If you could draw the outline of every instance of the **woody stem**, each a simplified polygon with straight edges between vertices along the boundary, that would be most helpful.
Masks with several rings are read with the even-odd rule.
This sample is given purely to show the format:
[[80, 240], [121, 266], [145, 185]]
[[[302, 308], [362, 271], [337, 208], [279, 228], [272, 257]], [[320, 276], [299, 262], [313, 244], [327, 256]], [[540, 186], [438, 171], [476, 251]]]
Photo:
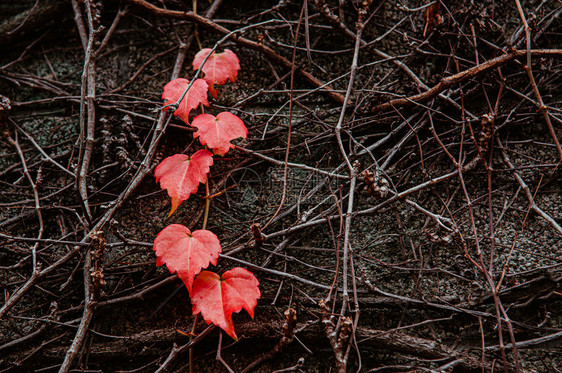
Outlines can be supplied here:
[[[196, 314], [193, 319], [193, 323], [192, 330], [189, 336], [189, 341], [191, 342], [193, 339], [195, 335], [196, 326], [198, 322], [199, 314]], [[190, 348], [189, 351], [189, 371], [192, 372], [193, 372], [193, 348]]]
[[205, 189], [206, 193], [205, 202], [204, 219], [203, 220], [202, 229], [206, 229], [208, 221], [208, 217], [210, 208], [211, 197], [209, 188], [208, 181], [205, 184]]
[[[210, 208], [210, 203], [211, 199], [208, 181], [205, 184], [205, 189], [206, 193], [205, 204], [204, 217], [202, 227], [202, 229], [206, 229], [208, 221], [208, 217]], [[191, 341], [194, 336], [199, 314], [194, 315], [192, 330], [189, 337]], [[191, 347], [189, 350], [189, 363], [190, 371], [193, 371], [193, 350]]]

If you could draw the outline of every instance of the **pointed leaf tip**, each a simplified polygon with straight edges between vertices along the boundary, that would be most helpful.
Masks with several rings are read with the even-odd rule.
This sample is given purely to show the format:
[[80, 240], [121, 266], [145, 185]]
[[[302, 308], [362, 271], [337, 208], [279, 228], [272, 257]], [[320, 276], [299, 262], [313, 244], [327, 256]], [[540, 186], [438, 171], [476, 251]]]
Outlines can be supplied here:
[[235, 115], [229, 112], [223, 112], [218, 114], [216, 118], [212, 115], [208, 114], [202, 114], [197, 116], [193, 121], [192, 126], [198, 129], [193, 136], [200, 139], [201, 144], [206, 145], [213, 150], [213, 153], [222, 156], [227, 153], [230, 149], [235, 147], [230, 141], [240, 137], [247, 138], [248, 131], [242, 120]]
[[[189, 114], [191, 110], [196, 108], [201, 104], [208, 106], [207, 94], [209, 87], [207, 82], [202, 79], [196, 79], [185, 96], [179, 104], [178, 108], [174, 111], [174, 115], [178, 116], [187, 124], [189, 124]], [[164, 101], [164, 105], [175, 104], [180, 98], [189, 85], [189, 80], [182, 78], [178, 78], [171, 81], [164, 86], [162, 97]]]
[[196, 152], [190, 157], [184, 154], [177, 154], [166, 158], [155, 168], [155, 180], [160, 183], [160, 187], [167, 190], [168, 194], [171, 198], [172, 206], [169, 216], [173, 213], [182, 202], [188, 199], [191, 194], [196, 193], [200, 182], [205, 184], [207, 176], [213, 163], [212, 153], [204, 149]]
[[[203, 66], [202, 71], [204, 74], [204, 79], [208, 82], [210, 92], [216, 100], [218, 93], [214, 86], [215, 84], [224, 85], [229, 79], [232, 83], [236, 82], [237, 74], [240, 69], [239, 60], [234, 52], [226, 48], [223, 53], [219, 53], [213, 52]], [[199, 69], [207, 56], [211, 53], [212, 49], [208, 48], [204, 48], [197, 53], [193, 61], [193, 69], [195, 70]]]
[[165, 264], [171, 273], [177, 272], [179, 279], [180, 277], [191, 294], [192, 288], [194, 278], [203, 268], [207, 268], [209, 264], [216, 265], [219, 254], [222, 250], [219, 239], [211, 232], [207, 230], [199, 230], [192, 232], [185, 226], [178, 224], [171, 224], [162, 230], [157, 236], [154, 242], [153, 249], [157, 257], [157, 265]]
[[255, 276], [249, 271], [240, 267], [236, 267], [226, 272], [220, 277], [219, 275], [209, 271], [203, 271], [194, 279], [191, 297], [193, 308], [193, 314], [201, 313], [204, 319], [208, 324], [212, 323], [221, 328], [230, 336], [234, 339], [237, 339], [232, 318], [232, 313], [238, 312], [244, 309], [254, 318], [254, 310], [261, 295], [259, 288], [259, 282]]

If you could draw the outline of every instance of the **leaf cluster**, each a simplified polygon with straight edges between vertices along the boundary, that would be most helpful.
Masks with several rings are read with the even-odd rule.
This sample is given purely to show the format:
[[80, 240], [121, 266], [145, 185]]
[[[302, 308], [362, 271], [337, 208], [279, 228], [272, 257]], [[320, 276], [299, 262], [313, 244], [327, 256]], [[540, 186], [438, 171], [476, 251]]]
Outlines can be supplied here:
[[[202, 106], [210, 106], [206, 96], [210, 93], [216, 100], [218, 92], [214, 85], [223, 85], [229, 80], [234, 83], [240, 66], [237, 56], [231, 51], [226, 49], [224, 53], [215, 53], [210, 49], [206, 48], [198, 52], [193, 61], [193, 69], [202, 71], [204, 75], [203, 79], [196, 79], [191, 85], [189, 80], [182, 78], [174, 79], [165, 85], [162, 97], [165, 105], [164, 110], [172, 106], [177, 106], [174, 114], [187, 124], [197, 129], [193, 137], [199, 139], [200, 143], [212, 151], [202, 149], [189, 156], [185, 154], [176, 154], [166, 158], [155, 168], [155, 177], [161, 188], [167, 190], [172, 206], [169, 216], [174, 213], [181, 203], [197, 192], [199, 184], [205, 184], [213, 162], [213, 154], [223, 156], [235, 146], [230, 142], [238, 137], [247, 138], [248, 131], [242, 120], [231, 112], [221, 112], [216, 117], [210, 114], [202, 113], [189, 122], [190, 111]], [[205, 321], [217, 325], [233, 338], [237, 339], [231, 314], [244, 309], [253, 317], [255, 307], [261, 295], [258, 281], [252, 273], [240, 267], [233, 268], [220, 276], [212, 271], [201, 271], [211, 264], [215, 266], [222, 249], [219, 238], [209, 230], [203, 229], [192, 232], [186, 227], [180, 224], [171, 224], [162, 230], [154, 241], [153, 249], [157, 257], [157, 266], [165, 265], [171, 273], [176, 273], [184, 283], [190, 294], [194, 315], [201, 313]]]

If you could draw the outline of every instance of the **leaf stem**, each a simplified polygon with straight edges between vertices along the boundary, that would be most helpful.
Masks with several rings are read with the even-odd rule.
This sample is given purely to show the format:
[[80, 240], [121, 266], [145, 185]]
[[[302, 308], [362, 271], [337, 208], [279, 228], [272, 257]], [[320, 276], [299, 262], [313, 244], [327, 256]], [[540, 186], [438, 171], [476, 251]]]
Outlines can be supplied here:
[[244, 32], [248, 29], [255, 27], [261, 26], [266, 24], [274, 22], [274, 20], [268, 20], [255, 24], [249, 25], [233, 31], [231, 31], [218, 41], [214, 45], [210, 52], [203, 61], [201, 65], [192, 78], [188, 86], [178, 100], [174, 103], [168, 104], [163, 106], [162, 109], [172, 108], [174, 112], [178, 108], [180, 103], [184, 98], [191, 87], [201, 73], [203, 67], [212, 54], [215, 52], [219, 45], [223, 43], [234, 34]]
[[[194, 29], [195, 29], [194, 33], [196, 41], [200, 50], [202, 49], [202, 44], [199, 37], [198, 26], [199, 25], [195, 24]], [[193, 0], [192, 2], [193, 12], [195, 14], [197, 14], [197, 0]]]
[[[211, 199], [208, 178], [205, 184], [205, 190], [206, 194], [205, 203], [204, 217], [202, 227], [202, 229], [206, 229], [207, 226]], [[194, 316], [192, 330], [190, 334], [190, 343], [195, 335], [195, 331], [198, 320], [199, 313]], [[189, 362], [190, 372], [193, 372], [193, 350], [191, 347], [189, 350]]]
[[210, 196], [210, 192], [208, 183], [208, 179], [205, 184], [205, 193], [206, 191], [205, 204], [204, 217], [203, 222], [202, 229], [206, 229], [208, 221], [208, 217], [210, 208], [210, 204], [212, 196]]
[[[193, 324], [189, 339], [190, 344], [195, 336], [195, 332], [196, 328], [198, 322], [199, 314], [196, 314], [193, 319]], [[189, 371], [193, 373], [193, 348], [189, 348]]]

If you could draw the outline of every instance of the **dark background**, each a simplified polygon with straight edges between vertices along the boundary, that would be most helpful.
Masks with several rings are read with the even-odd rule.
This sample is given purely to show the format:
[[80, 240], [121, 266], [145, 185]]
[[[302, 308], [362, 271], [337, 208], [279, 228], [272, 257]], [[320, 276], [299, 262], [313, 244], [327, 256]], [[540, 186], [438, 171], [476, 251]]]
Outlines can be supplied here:
[[[559, 372], [561, 347], [562, 263], [561, 125], [560, 2], [524, 1], [520, 12], [515, 1], [446, 2], [404, 1], [217, 1], [216, 13], [207, 1], [196, 1], [197, 15], [190, 1], [38, 1], [1, 2], [0, 8], [0, 306], [0, 371], [52, 371], [117, 372], [190, 371], [190, 345], [193, 371], [287, 371], [454, 372], [511, 371]], [[192, 79], [191, 59], [200, 48], [212, 48], [227, 32], [248, 27], [224, 40], [217, 50], [232, 49], [241, 61], [237, 81], [219, 88], [219, 96], [205, 112], [231, 111], [244, 119], [250, 135], [224, 157], [216, 157], [208, 182], [212, 199], [208, 228], [220, 237], [224, 254], [215, 270], [220, 273], [239, 265], [252, 271], [260, 281], [261, 296], [253, 320], [244, 312], [234, 315], [237, 343], [199, 320], [192, 340], [193, 319], [189, 296], [181, 281], [156, 263], [151, 244], [158, 232], [172, 222], [201, 229], [206, 194], [203, 186], [169, 218], [170, 200], [154, 181], [153, 169], [164, 157], [177, 153], [191, 154], [201, 148], [188, 125], [160, 110], [162, 87], [174, 76]], [[521, 14], [529, 25], [527, 36]]]

